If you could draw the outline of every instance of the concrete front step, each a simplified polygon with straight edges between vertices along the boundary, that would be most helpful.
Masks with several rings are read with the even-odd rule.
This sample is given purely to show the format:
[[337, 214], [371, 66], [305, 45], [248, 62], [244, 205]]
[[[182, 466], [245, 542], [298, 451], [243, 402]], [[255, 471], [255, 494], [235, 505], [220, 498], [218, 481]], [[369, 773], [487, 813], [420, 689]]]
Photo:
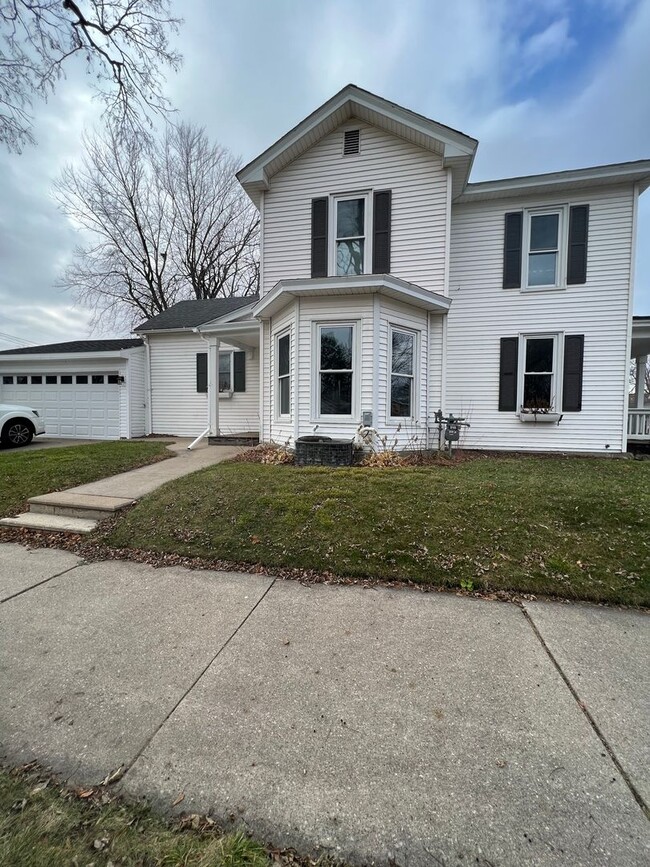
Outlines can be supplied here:
[[14, 517], [0, 519], [0, 525], [4, 526], [50, 532], [65, 532], [79, 534], [89, 534], [96, 526], [98, 521], [81, 518], [77, 518], [63, 515], [26, 512]]
[[29, 509], [31, 513], [54, 515], [98, 521], [134, 503], [134, 499], [78, 493], [71, 491], [64, 491], [34, 497], [29, 500]]

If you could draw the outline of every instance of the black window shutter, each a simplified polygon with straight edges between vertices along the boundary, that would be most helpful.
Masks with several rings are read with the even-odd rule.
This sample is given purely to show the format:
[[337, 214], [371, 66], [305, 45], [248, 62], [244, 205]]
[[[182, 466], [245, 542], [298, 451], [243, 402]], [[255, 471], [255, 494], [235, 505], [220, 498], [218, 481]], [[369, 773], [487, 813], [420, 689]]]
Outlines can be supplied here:
[[311, 222], [311, 277], [328, 277], [328, 199], [324, 198], [312, 199]]
[[373, 221], [373, 252], [372, 273], [377, 274], [390, 274], [391, 220], [391, 190], [374, 192]]
[[562, 408], [562, 412], [581, 412], [582, 406], [583, 365], [584, 353], [584, 335], [566, 335], [564, 345], [564, 358]]
[[582, 284], [586, 283], [587, 261], [587, 246], [589, 211], [588, 205], [570, 207], [568, 249], [567, 284]]
[[505, 213], [503, 285], [504, 289], [521, 288], [522, 240], [523, 212]]
[[500, 339], [499, 401], [498, 410], [512, 412], [517, 411], [517, 384], [519, 341], [518, 337], [509, 337]]
[[246, 354], [244, 351], [234, 352], [233, 365], [234, 376], [233, 391], [236, 392], [245, 392], [246, 388], [245, 360]]
[[203, 352], [196, 354], [196, 391], [199, 392], [207, 393], [208, 389], [208, 376], [207, 353]]

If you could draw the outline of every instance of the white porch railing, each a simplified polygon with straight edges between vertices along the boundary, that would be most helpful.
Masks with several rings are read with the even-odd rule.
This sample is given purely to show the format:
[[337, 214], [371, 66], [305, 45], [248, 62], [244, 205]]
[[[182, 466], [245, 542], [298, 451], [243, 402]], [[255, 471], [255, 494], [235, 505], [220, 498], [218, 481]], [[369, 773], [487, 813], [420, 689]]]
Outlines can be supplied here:
[[630, 408], [628, 411], [628, 439], [638, 441], [646, 441], [650, 442], [650, 406], [643, 409]]

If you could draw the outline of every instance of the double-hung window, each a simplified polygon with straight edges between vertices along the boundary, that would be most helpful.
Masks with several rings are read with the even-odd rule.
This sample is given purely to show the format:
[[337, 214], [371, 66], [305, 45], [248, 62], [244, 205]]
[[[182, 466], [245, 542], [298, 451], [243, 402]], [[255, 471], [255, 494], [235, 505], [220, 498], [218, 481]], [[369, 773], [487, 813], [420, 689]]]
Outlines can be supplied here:
[[277, 410], [279, 416], [289, 416], [291, 411], [290, 354], [290, 334], [286, 333], [277, 338], [277, 381], [278, 385]]
[[525, 336], [523, 340], [523, 364], [521, 390], [521, 408], [537, 411], [557, 410], [558, 405], [557, 396], [557, 384], [558, 380], [557, 371], [557, 335], [538, 335], [533, 336]]
[[368, 216], [368, 200], [365, 196], [335, 197], [333, 210], [334, 222], [334, 248], [333, 253], [335, 269], [329, 273], [334, 273], [338, 276], [360, 275], [366, 272], [367, 240], [366, 228]]
[[390, 416], [398, 418], [409, 418], [413, 416], [414, 392], [415, 336], [414, 332], [391, 328], [391, 372], [390, 395]]
[[354, 326], [349, 324], [324, 324], [318, 326], [318, 416], [351, 416], [353, 411], [354, 341]]
[[526, 286], [532, 288], [556, 287], [562, 282], [563, 264], [561, 252], [565, 245], [563, 241], [564, 225], [564, 210], [560, 208], [542, 212], [527, 212], [527, 227]]
[[218, 383], [219, 392], [223, 393], [232, 391], [232, 384], [233, 380], [232, 371], [233, 352], [220, 352], [218, 364]]

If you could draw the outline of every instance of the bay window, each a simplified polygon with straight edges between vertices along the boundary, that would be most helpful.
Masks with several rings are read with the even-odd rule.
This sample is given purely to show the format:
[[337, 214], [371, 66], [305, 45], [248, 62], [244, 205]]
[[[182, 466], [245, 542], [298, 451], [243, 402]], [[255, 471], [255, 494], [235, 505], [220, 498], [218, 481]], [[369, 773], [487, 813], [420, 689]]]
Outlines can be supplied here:
[[286, 333], [278, 337], [276, 345], [277, 351], [277, 414], [280, 416], [289, 416], [291, 411], [290, 354], [290, 334]]
[[318, 326], [318, 405], [317, 410], [319, 416], [351, 416], [353, 412], [354, 340], [354, 326], [350, 324], [328, 324]]
[[415, 345], [415, 333], [395, 328], [391, 328], [391, 349], [390, 416], [396, 418], [408, 418], [413, 416]]

